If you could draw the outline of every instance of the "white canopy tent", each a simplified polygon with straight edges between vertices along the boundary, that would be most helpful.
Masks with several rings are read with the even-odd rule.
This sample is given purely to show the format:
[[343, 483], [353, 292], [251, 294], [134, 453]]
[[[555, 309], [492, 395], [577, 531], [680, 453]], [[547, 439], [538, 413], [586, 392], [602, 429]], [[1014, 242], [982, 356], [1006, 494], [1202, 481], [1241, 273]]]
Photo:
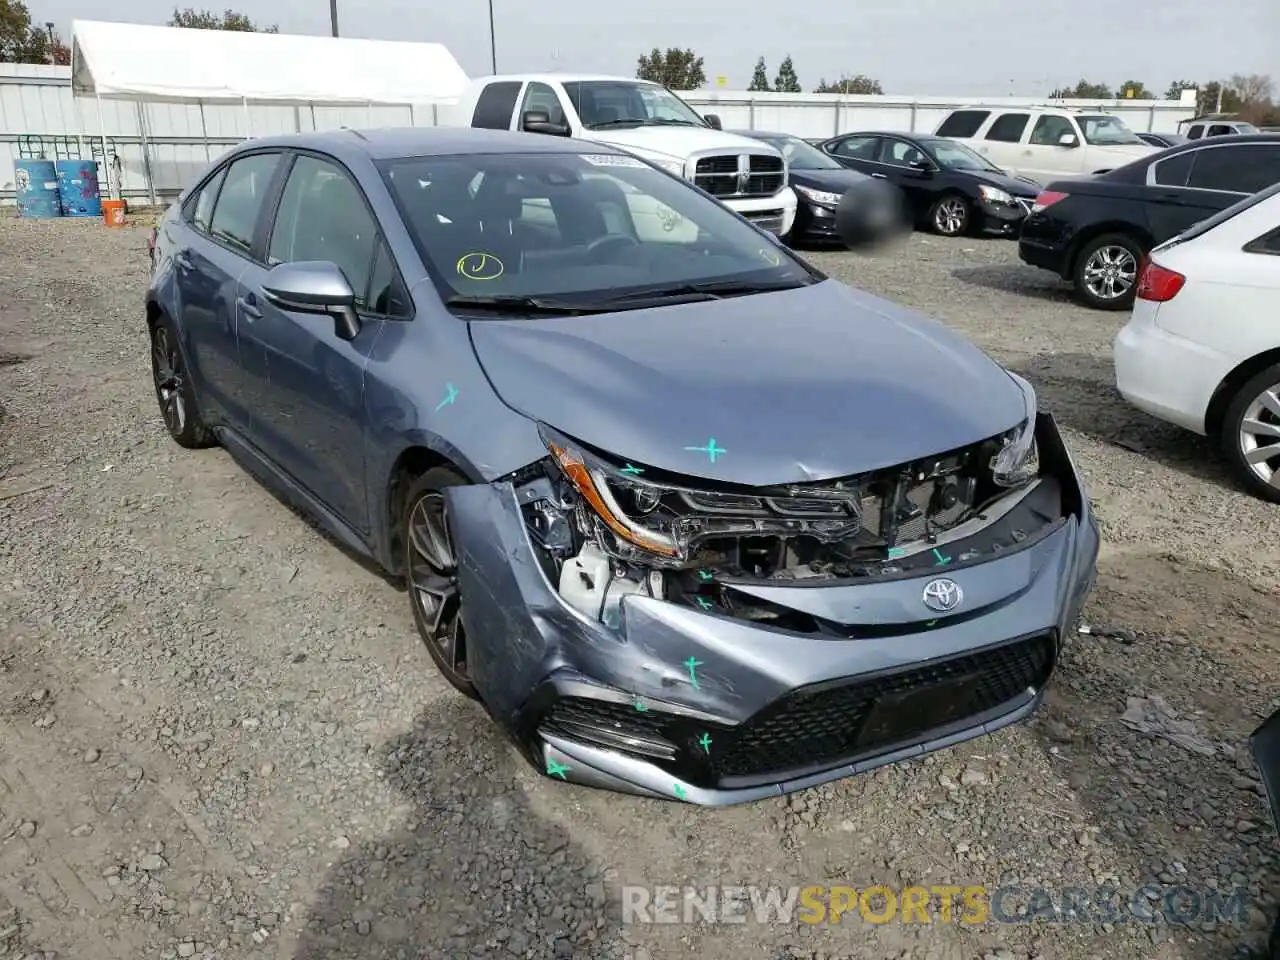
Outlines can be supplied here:
[[457, 101], [469, 80], [452, 54], [441, 44], [178, 28], [128, 23], [75, 20], [72, 26], [72, 95], [97, 98], [102, 127], [101, 99], [197, 103], [204, 104], [241, 104], [248, 113], [249, 104], [331, 106], [400, 106]]

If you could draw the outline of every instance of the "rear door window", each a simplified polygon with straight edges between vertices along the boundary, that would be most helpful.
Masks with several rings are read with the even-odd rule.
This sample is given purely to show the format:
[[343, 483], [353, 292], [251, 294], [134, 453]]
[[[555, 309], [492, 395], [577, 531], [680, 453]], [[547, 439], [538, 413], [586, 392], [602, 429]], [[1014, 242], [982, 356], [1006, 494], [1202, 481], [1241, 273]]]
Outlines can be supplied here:
[[1182, 187], [1187, 186], [1189, 175], [1196, 155], [1199, 151], [1189, 151], [1184, 152], [1161, 160], [1153, 164], [1153, 179], [1154, 183], [1161, 186]]
[[1019, 142], [1029, 120], [1029, 114], [1023, 113], [1008, 113], [1000, 116], [993, 122], [984, 139], [992, 141], [1015, 143]]
[[227, 168], [223, 167], [208, 180], [188, 203], [188, 213], [191, 224], [199, 231], [207, 234], [210, 229], [211, 216], [220, 187], [226, 175]]
[[837, 156], [866, 161], [876, 161], [880, 137], [870, 136], [852, 136], [839, 141], [831, 151]]
[[1195, 151], [1195, 161], [1191, 169], [1187, 185], [1194, 188], [1252, 194], [1280, 181], [1280, 144], [1268, 143], [1238, 143], [1213, 147]]
[[1198, 139], [1202, 136], [1203, 126], [1197, 124], [1188, 127], [1186, 135], [1189, 140], [1194, 140]]
[[498, 81], [485, 86], [478, 97], [471, 123], [472, 128], [496, 129], [505, 130], [510, 129], [512, 116], [521, 86], [520, 81]]
[[233, 161], [228, 168], [222, 188], [218, 193], [210, 224], [210, 236], [246, 255], [252, 251], [255, 230], [269, 189], [281, 157], [278, 152], [255, 154]]
[[1207, 134], [1210, 137], [1232, 135], [1236, 132], [1234, 128], [1228, 125], [1221, 124], [1217, 124], [1209, 127]]
[[990, 114], [988, 110], [957, 110], [947, 117], [938, 128], [935, 135], [952, 138], [969, 138], [975, 135]]

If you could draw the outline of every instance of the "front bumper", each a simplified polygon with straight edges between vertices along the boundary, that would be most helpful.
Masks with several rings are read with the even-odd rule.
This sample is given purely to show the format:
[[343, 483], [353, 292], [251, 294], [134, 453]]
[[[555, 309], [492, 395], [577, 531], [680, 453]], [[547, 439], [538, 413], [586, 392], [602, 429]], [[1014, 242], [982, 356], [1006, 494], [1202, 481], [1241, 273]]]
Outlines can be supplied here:
[[[449, 523], [458, 554], [469, 665], [474, 683], [493, 716], [508, 728], [531, 761], [555, 778], [638, 794], [718, 806], [785, 794], [979, 736], [1023, 718], [1035, 708], [1056, 664], [1062, 635], [1071, 630], [1094, 580], [1099, 535], [1082, 488], [1051, 417], [1041, 415], [1037, 424], [1042, 463], [1058, 462], [1067, 514], [1035, 536], [971, 561], [942, 566], [930, 560], [875, 581], [740, 587], [758, 597], [815, 614], [846, 629], [838, 636], [793, 633], [638, 595], [625, 598], [616, 631], [564, 605], [535, 557], [520, 511], [519, 492], [509, 484], [449, 488]], [[934, 613], [923, 603], [924, 587], [943, 573], [963, 590], [964, 599], [949, 613]]]
[[797, 199], [795, 192], [789, 187], [784, 187], [781, 191], [769, 197], [741, 198], [726, 198], [721, 202], [758, 226], [778, 236], [785, 236], [792, 228], [796, 217]]
[[1005, 236], [1017, 236], [1030, 210], [1029, 202], [1025, 204], [1015, 201], [1014, 205], [982, 201], [977, 204], [978, 221], [977, 226], [980, 232]]
[[826, 245], [828, 244], [844, 246], [844, 242], [840, 236], [836, 226], [835, 209], [805, 200], [800, 200], [791, 236], [792, 241]]

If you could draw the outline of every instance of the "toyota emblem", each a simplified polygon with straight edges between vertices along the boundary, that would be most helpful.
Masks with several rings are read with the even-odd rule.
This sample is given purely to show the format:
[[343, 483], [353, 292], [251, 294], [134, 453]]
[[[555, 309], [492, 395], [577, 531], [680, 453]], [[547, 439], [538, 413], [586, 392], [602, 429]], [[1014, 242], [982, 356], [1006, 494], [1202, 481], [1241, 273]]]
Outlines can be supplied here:
[[929, 582], [925, 587], [923, 593], [923, 602], [929, 609], [939, 612], [948, 612], [957, 608], [963, 600], [963, 592], [960, 586], [952, 580], [947, 578], [938, 578]]

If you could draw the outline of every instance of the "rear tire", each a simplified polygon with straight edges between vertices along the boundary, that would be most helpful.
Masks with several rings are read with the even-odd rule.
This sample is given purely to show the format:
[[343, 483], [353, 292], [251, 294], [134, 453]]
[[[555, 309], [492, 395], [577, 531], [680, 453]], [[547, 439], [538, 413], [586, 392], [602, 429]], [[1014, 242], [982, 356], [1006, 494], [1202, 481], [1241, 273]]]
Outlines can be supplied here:
[[465, 630], [463, 626], [456, 555], [448, 529], [444, 492], [448, 487], [466, 485], [469, 481], [454, 469], [436, 466], [411, 483], [407, 492], [401, 524], [405, 578], [415, 626], [440, 674], [458, 691], [471, 698], [479, 698], [468, 671]]
[[1226, 411], [1219, 440], [1223, 451], [1234, 472], [1253, 495], [1273, 503], [1280, 503], [1280, 364], [1275, 364], [1257, 374], [1237, 391]]
[[1077, 253], [1072, 267], [1072, 279], [1078, 299], [1088, 307], [1106, 310], [1123, 310], [1132, 308], [1136, 292], [1138, 267], [1146, 252], [1138, 241], [1128, 234], [1111, 233], [1101, 235], [1086, 242]]
[[182, 447], [189, 449], [202, 449], [216, 445], [216, 440], [200, 415], [194, 389], [175, 327], [167, 315], [161, 314], [150, 324], [151, 356], [154, 387], [162, 418], [170, 437]]

